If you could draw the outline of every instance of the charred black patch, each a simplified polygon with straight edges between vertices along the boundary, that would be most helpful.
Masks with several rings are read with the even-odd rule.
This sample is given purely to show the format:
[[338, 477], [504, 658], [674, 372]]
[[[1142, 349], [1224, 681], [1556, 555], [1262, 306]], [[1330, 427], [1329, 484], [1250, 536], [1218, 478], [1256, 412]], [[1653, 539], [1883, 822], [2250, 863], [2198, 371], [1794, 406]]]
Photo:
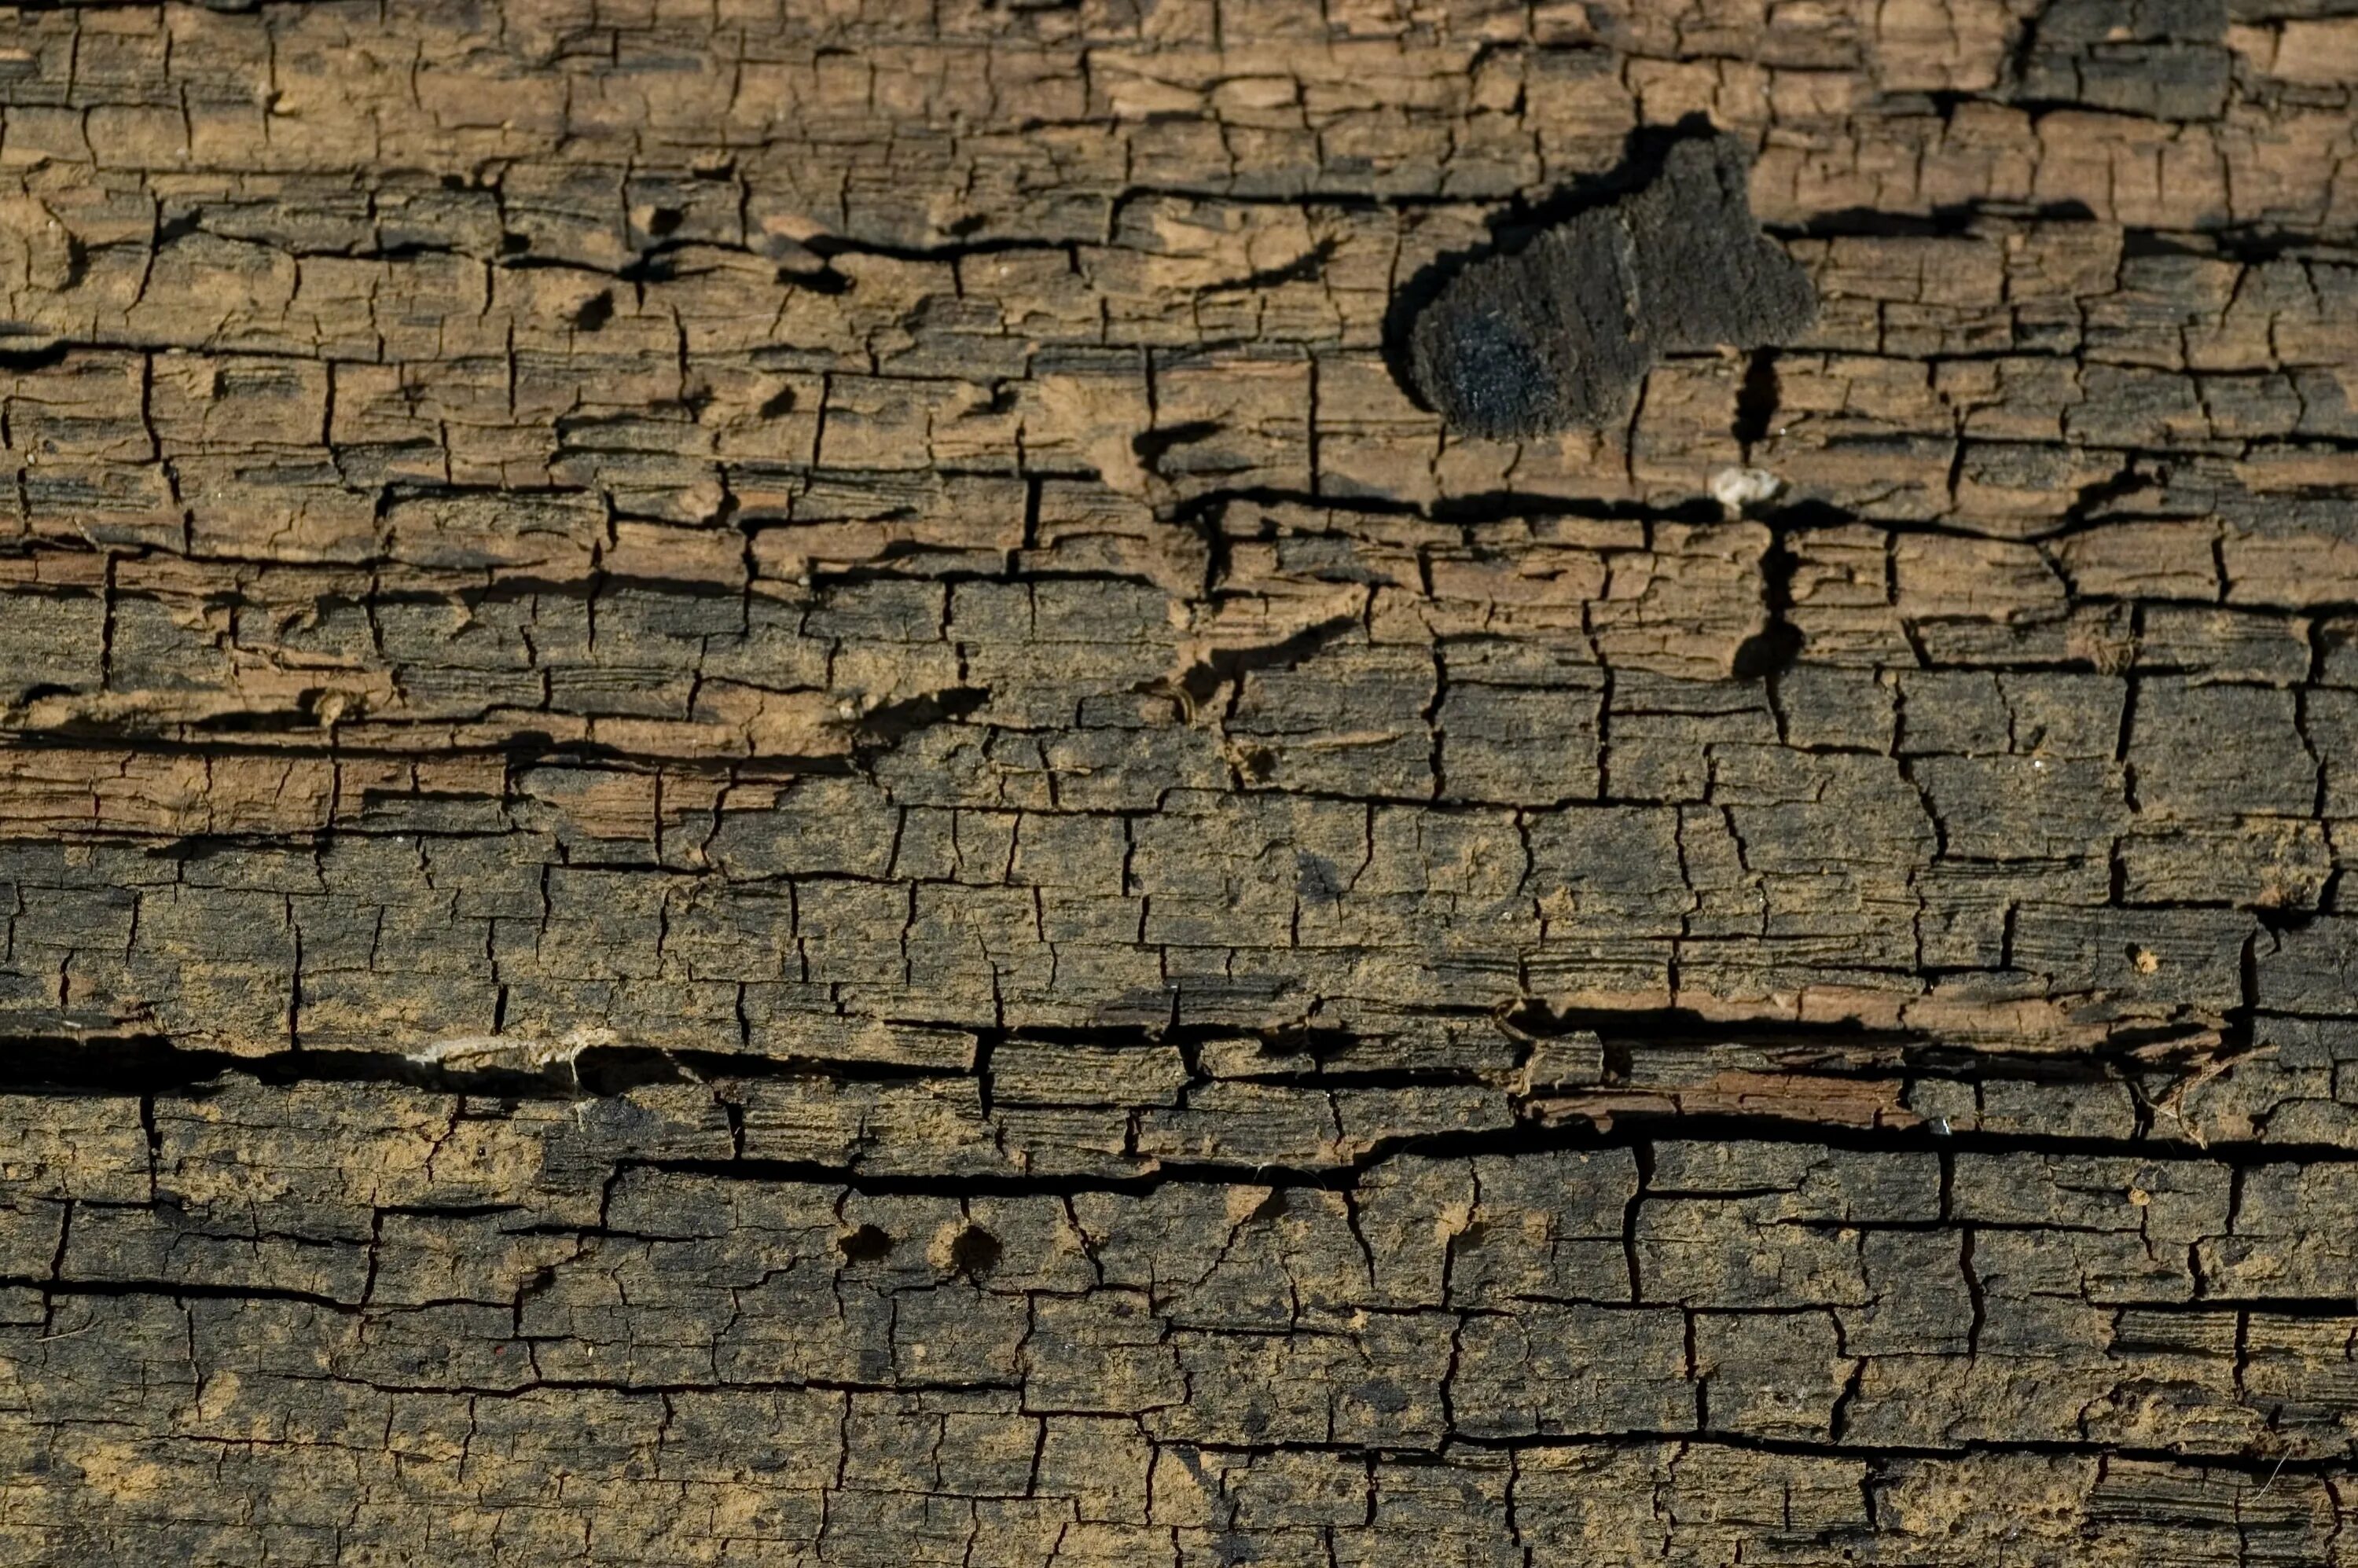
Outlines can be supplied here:
[[1811, 281], [1775, 241], [1762, 234], [1749, 210], [1747, 155], [1732, 137], [1688, 135], [1669, 144], [1653, 176], [1608, 204], [1592, 205], [1532, 234], [1521, 245], [1469, 260], [1446, 279], [1420, 281], [1431, 292], [1406, 328], [1404, 368], [1411, 391], [1456, 429], [1474, 436], [1509, 439], [1609, 422], [1625, 412], [1633, 389], [1662, 354], [1728, 345], [1747, 349], [1790, 338], [1815, 319], [1816, 301]]

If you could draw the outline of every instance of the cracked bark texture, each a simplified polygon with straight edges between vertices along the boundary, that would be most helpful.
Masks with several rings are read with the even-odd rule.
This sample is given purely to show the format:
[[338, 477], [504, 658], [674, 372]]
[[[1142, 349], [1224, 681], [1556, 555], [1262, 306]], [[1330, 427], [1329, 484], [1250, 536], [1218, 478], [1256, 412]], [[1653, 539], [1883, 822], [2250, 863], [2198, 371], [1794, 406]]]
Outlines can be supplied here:
[[[2358, 924], [2339, 897], [2358, 838], [2358, 21], [2330, 0], [1398, 1], [568, 0], [330, 4], [0, 10], [0, 1558], [27, 1563], [1263, 1564], [2295, 1564], [2358, 1563]], [[1668, 355], [1613, 427], [1520, 444], [1451, 437], [1393, 378], [1394, 300], [1698, 114], [1751, 150], [1753, 209], [1813, 283], [1815, 325], [1754, 353]]]

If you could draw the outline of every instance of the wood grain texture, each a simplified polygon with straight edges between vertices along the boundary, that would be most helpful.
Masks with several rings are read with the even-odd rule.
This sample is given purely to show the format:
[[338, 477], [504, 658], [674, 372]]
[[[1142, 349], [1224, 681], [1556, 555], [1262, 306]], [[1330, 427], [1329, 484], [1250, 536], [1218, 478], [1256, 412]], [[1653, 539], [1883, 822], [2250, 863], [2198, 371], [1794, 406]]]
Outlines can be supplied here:
[[[2358, 19], [2336, 0], [429, 0], [0, 9], [0, 1561], [31, 1563], [1714, 1565], [2333, 1564], [2358, 1562], [2358, 923], [2340, 895], [2358, 839]], [[1707, 121], [1750, 153], [1752, 209], [1814, 288], [1815, 325], [1755, 351], [1665, 354], [1611, 427], [1520, 443], [1462, 438], [1400, 389], [1402, 311], [1467, 262], [1599, 199], [1647, 138]]]

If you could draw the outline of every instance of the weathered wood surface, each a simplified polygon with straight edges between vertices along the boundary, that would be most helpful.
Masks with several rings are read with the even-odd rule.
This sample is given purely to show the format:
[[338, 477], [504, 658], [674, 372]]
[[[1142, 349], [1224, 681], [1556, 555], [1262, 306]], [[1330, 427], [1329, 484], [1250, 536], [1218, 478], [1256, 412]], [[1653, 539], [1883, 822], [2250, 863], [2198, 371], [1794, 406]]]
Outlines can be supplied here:
[[[2303, 1564], [2358, 1562], [2358, 924], [2338, 896], [2358, 829], [2357, 22], [2331, 0], [1550, 0], [337, 4], [0, 10], [0, 1560], [31, 1563]], [[1613, 428], [1520, 444], [1451, 438], [1394, 380], [1402, 300], [1622, 162], [1633, 135], [1701, 115], [1754, 148], [1752, 204], [1816, 289], [1816, 325], [1758, 353], [1668, 356]]]

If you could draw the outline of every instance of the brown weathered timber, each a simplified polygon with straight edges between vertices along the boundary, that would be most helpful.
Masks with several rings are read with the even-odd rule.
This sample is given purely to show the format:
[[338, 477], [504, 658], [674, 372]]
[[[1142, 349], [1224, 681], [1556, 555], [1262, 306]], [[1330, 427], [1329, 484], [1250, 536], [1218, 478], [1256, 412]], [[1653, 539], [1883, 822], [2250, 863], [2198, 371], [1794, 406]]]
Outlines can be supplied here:
[[[2331, 0], [511, 0], [0, 9], [0, 1563], [1228, 1566], [2358, 1564], [2358, 923], [2340, 896], [2358, 839], [2358, 20]], [[1455, 434], [1401, 386], [1412, 310], [1479, 258], [1613, 200], [1633, 157], [1708, 124], [1748, 157], [1752, 213], [1808, 276], [1817, 317], [1748, 351], [1665, 352], [1606, 427], [1515, 443]]]

